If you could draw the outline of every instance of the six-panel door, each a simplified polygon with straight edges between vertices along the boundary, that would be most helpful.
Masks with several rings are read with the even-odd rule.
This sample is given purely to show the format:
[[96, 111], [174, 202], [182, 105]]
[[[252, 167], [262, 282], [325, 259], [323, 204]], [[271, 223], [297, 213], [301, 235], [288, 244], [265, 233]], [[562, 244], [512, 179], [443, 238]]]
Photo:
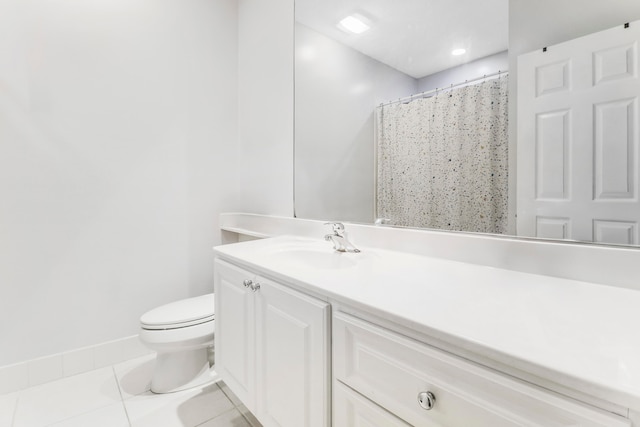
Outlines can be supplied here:
[[640, 39], [640, 21], [623, 25], [523, 55], [518, 58], [517, 175], [517, 235], [634, 245], [639, 244], [640, 186], [639, 170], [640, 156], [639, 109], [640, 83], [638, 73], [638, 43]]

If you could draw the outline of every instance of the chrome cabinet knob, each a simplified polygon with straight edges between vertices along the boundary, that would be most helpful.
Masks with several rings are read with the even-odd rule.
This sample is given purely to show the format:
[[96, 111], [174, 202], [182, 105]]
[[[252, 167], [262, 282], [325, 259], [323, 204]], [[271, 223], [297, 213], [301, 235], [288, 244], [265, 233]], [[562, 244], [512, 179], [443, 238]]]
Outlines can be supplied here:
[[423, 392], [419, 393], [417, 398], [419, 403], [422, 408], [426, 410], [430, 410], [434, 407], [436, 399], [435, 395], [432, 392], [428, 391], [427, 392]]
[[251, 284], [251, 290], [254, 292], [258, 291], [260, 288], [260, 284], [258, 283], [254, 283], [256, 284]]
[[245, 280], [244, 280], [243, 284], [245, 288], [251, 287], [253, 283], [253, 281], [249, 279]]

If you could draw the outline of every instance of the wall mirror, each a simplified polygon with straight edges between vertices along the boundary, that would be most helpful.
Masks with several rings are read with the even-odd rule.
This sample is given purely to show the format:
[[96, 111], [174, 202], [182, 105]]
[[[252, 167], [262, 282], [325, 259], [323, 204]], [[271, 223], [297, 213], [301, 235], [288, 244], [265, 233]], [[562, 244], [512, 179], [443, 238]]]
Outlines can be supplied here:
[[[530, 165], [521, 166], [518, 154], [518, 96], [517, 55], [543, 47], [549, 40], [557, 43], [610, 27], [626, 20], [640, 19], [640, 7], [632, 0], [615, 0], [605, 9], [595, 1], [590, 16], [575, 17], [576, 0], [570, 0], [560, 7], [551, 1], [497, 0], [478, 2], [471, 0], [401, 0], [395, 3], [384, 0], [296, 0], [295, 69], [295, 217], [370, 223], [386, 217], [391, 225], [599, 242], [611, 244], [639, 245], [635, 222], [616, 219], [598, 222], [606, 227], [596, 231], [597, 221], [592, 218], [586, 226], [594, 236], [577, 237], [561, 212], [544, 215], [545, 208], [532, 207], [521, 201], [522, 174]], [[638, 200], [638, 101], [631, 102], [627, 135], [630, 154], [636, 146], [635, 159], [628, 162], [634, 199]], [[430, 163], [425, 160], [425, 148], [419, 145], [400, 146], [395, 136], [422, 141], [427, 134], [440, 144], [430, 144]], [[452, 142], [465, 139], [452, 131], [451, 120], [464, 124], [465, 131], [474, 135], [467, 146], [458, 142], [453, 152], [448, 152]], [[447, 104], [488, 104], [491, 111], [449, 111]], [[551, 173], [558, 162], [552, 151], [545, 170]], [[554, 116], [543, 125], [549, 129], [563, 121]], [[430, 123], [415, 122], [415, 115], [429, 117]], [[444, 199], [443, 193], [456, 195], [453, 203]], [[540, 23], [550, 26], [546, 34], [540, 34]], [[474, 136], [483, 132], [486, 142], [478, 142]], [[551, 17], [545, 8], [555, 5], [556, 12]], [[465, 199], [466, 208], [451, 204]], [[629, 55], [629, 63], [636, 61], [635, 50]], [[429, 193], [420, 193], [425, 186], [433, 186]], [[523, 226], [526, 216], [534, 228]], [[426, 205], [439, 209], [427, 214]], [[631, 72], [637, 80], [637, 64]], [[348, 28], [350, 21], [361, 28]], [[467, 163], [468, 158], [485, 163]], [[536, 150], [528, 154], [536, 158]]]

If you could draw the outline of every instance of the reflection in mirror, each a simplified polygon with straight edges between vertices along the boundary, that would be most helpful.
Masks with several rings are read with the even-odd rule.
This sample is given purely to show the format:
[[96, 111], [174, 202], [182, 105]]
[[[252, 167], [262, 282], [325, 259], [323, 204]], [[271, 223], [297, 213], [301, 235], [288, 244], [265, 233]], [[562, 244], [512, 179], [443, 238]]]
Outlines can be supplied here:
[[[385, 162], [390, 168], [382, 169], [375, 159], [380, 155], [389, 160], [392, 154], [410, 162], [415, 141], [391, 142], [391, 133], [385, 132], [385, 144], [397, 148], [404, 142], [405, 148], [384, 153], [376, 148], [376, 135], [386, 126], [412, 126], [400, 123], [377, 126], [382, 112], [378, 105], [453, 83], [507, 70], [507, 0], [494, 0], [480, 3], [473, 0], [462, 0], [453, 8], [450, 1], [403, 0], [394, 2], [383, 0], [329, 0], [296, 0], [296, 160], [295, 182], [296, 213], [298, 217], [319, 219], [336, 218], [347, 221], [373, 222], [376, 217], [389, 217], [394, 225], [440, 227], [452, 209], [449, 202], [438, 204], [444, 208], [430, 215], [435, 220], [425, 221], [425, 215], [398, 214], [410, 205], [419, 206], [424, 198], [438, 198], [449, 191], [441, 188], [430, 194], [422, 194], [420, 182], [415, 179], [403, 182], [390, 174], [402, 173], [392, 161]], [[340, 21], [349, 16], [359, 17], [370, 29], [354, 35], [342, 27]], [[386, 122], [392, 117], [389, 113], [407, 106], [417, 107], [416, 103], [386, 105]], [[506, 149], [506, 107], [500, 122], [505, 135], [500, 140]], [[417, 163], [405, 177], [417, 177], [419, 171], [429, 174]], [[412, 180], [417, 185], [412, 191], [401, 186]], [[474, 166], [462, 165], [454, 168], [460, 172]], [[472, 103], [476, 95], [460, 96]], [[377, 180], [378, 175], [388, 177], [384, 182]], [[498, 231], [492, 227], [475, 231]], [[455, 224], [450, 229], [468, 229]], [[447, 124], [438, 118], [442, 129]]]
[[637, 75], [637, 52], [635, 47], [640, 39], [640, 21], [634, 21], [559, 44], [520, 56], [518, 68], [518, 142], [518, 234], [539, 237], [580, 240], [625, 245], [638, 245], [638, 228], [640, 216], [638, 161], [638, 129], [640, 86]]
[[507, 230], [508, 211], [508, 164], [507, 105], [508, 79], [501, 75], [496, 79], [484, 80], [459, 88], [448, 88], [421, 96], [408, 102], [398, 101], [376, 107], [376, 140], [377, 154], [376, 211], [378, 217], [390, 219], [394, 225], [504, 234]]
[[[613, 0], [604, 3], [596, 0], [536, 1], [508, 0], [493, 2], [416, 0], [388, 10], [381, 9], [387, 1], [342, 1], [296, 0], [296, 78], [295, 195], [296, 217], [368, 222], [384, 217], [396, 224], [411, 225], [400, 218], [410, 210], [401, 198], [390, 201], [391, 212], [381, 209], [380, 192], [385, 190], [380, 158], [386, 155], [379, 143], [390, 130], [381, 125], [380, 103], [399, 110], [417, 102], [433, 102], [435, 97], [414, 95], [437, 88], [448, 88], [452, 85], [507, 69], [510, 77], [497, 79], [509, 82], [507, 164], [502, 163], [498, 170], [508, 169], [506, 220], [495, 221], [494, 212], [470, 211], [490, 219], [484, 222], [500, 226], [493, 229], [478, 227], [477, 221], [469, 226], [415, 222], [415, 226], [515, 234], [529, 237], [558, 238], [619, 244], [638, 244], [638, 213], [632, 210], [623, 217], [595, 213], [605, 199], [611, 199], [614, 209], [629, 201], [638, 200], [638, 109], [634, 94], [630, 106], [595, 102], [596, 120], [616, 122], [628, 111], [625, 132], [606, 131], [611, 136], [587, 139], [578, 151], [595, 154], [582, 166], [574, 163], [579, 156], [563, 149], [575, 143], [562, 138], [575, 136], [576, 130], [567, 131], [562, 116], [544, 109], [528, 110], [529, 118], [522, 118], [520, 110], [532, 101], [519, 98], [519, 93], [535, 87], [537, 76], [525, 83], [519, 77], [517, 58], [521, 55], [640, 18], [640, 4], [634, 0]], [[584, 182], [589, 203], [572, 206], [573, 211], [595, 210], [579, 220], [549, 207], [567, 205], [578, 182]], [[355, 15], [369, 30], [350, 35], [338, 22], [348, 15]], [[591, 166], [601, 172], [625, 169], [625, 173], [609, 173], [607, 177], [575, 177], [569, 174]], [[418, 200], [408, 184], [394, 178], [412, 201]], [[406, 150], [405, 160], [420, 159], [419, 151], [414, 147]], [[549, 71], [545, 83], [550, 88], [562, 75]], [[500, 39], [502, 45], [481, 49], [481, 41]], [[637, 58], [631, 54], [627, 60], [636, 67], [631, 74], [637, 87]], [[420, 35], [418, 43], [411, 38], [426, 28], [434, 28], [436, 33]], [[406, 125], [405, 133], [413, 135], [426, 130]], [[425, 204], [438, 205], [442, 197], [432, 196]], [[477, 33], [472, 25], [478, 22], [489, 23]], [[450, 52], [463, 47], [467, 49], [461, 56], [453, 56]], [[484, 189], [471, 192], [484, 198], [488, 191]], [[603, 82], [599, 91], [605, 94], [610, 82]], [[398, 16], [404, 10], [410, 11], [410, 19]], [[584, 74], [574, 63], [567, 69]], [[524, 131], [518, 124], [532, 118]], [[482, 77], [478, 83], [498, 84]], [[414, 177], [410, 167], [404, 165], [404, 172]], [[376, 48], [387, 49], [385, 54], [375, 53]], [[399, 116], [412, 116], [413, 112], [403, 111]], [[577, 8], [581, 9], [580, 20], [574, 15]], [[613, 65], [605, 65], [608, 70], [620, 68]], [[535, 116], [545, 120], [537, 124]], [[417, 216], [427, 216], [421, 209]], [[384, 36], [385, 29], [394, 29]]]

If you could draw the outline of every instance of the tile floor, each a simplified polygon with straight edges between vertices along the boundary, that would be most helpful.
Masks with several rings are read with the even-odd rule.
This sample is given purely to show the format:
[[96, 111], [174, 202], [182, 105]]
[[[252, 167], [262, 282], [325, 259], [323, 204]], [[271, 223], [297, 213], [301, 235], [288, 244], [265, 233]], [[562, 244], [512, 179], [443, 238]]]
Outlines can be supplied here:
[[201, 427], [260, 427], [259, 423], [222, 382], [181, 392], [158, 395], [150, 392], [149, 383], [155, 356], [149, 355], [112, 366], [69, 377], [13, 393], [0, 395], [0, 427]]

